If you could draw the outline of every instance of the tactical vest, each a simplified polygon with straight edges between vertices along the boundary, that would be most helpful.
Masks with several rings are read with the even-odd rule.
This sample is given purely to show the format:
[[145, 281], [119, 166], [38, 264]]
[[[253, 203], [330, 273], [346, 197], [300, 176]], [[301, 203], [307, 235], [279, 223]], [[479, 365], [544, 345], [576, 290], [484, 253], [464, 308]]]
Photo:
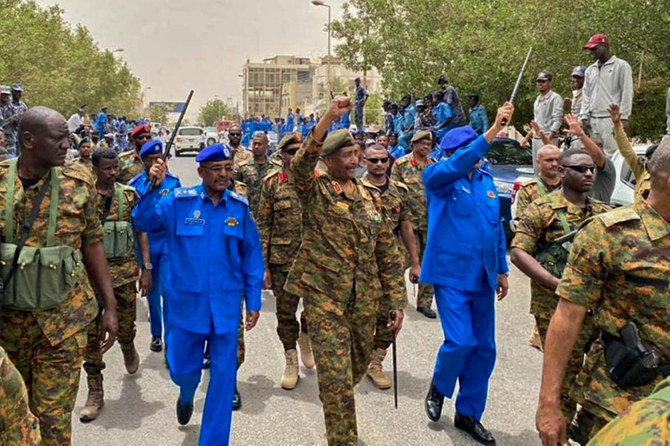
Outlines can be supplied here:
[[[134, 251], [134, 238], [132, 224], [126, 221], [108, 220], [109, 210], [106, 209], [102, 220], [103, 230], [103, 243], [105, 254], [108, 260], [124, 259], [130, 256]], [[113, 205], [114, 197], [118, 203], [117, 216], [118, 220], [124, 215], [126, 204], [124, 193], [125, 188], [115, 184], [114, 190], [114, 194], [110, 203], [110, 210]]]
[[[551, 273], [554, 277], [561, 278], [564, 270], [566, 266], [569, 253], [572, 246], [573, 241], [567, 241], [560, 244], [555, 242], [541, 244], [538, 251], [535, 256], [536, 260], [541, 264], [544, 269]], [[571, 229], [564, 212], [559, 209], [555, 211], [561, 223], [565, 234], [569, 234]]]
[[[81, 251], [69, 246], [56, 245], [55, 233], [57, 221], [59, 194], [59, 180], [57, 168], [53, 167], [50, 173], [50, 203], [46, 246], [42, 247], [23, 246], [20, 251], [16, 269], [6, 285], [2, 305], [7, 308], [21, 311], [44, 310], [55, 308], [68, 297], [83, 268]], [[8, 277], [17, 249], [17, 244], [15, 243], [14, 204], [15, 183], [17, 174], [17, 163], [15, 159], [10, 165], [8, 176], [7, 205], [5, 216], [6, 243], [2, 243], [0, 250], [0, 272], [3, 278]]]

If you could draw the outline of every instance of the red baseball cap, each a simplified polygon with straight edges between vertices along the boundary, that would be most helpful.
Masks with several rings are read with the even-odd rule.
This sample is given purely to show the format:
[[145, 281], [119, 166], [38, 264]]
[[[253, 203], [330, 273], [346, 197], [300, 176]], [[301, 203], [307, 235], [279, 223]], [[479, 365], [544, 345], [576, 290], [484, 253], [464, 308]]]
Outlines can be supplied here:
[[151, 126], [148, 124], [143, 124], [145, 125], [141, 125], [137, 126], [131, 131], [130, 136], [132, 138], [136, 137], [141, 134], [147, 133], [151, 134]]
[[583, 47], [583, 50], [589, 50], [594, 48], [599, 45], [605, 44], [609, 44], [609, 40], [606, 34], [594, 34], [589, 40]]

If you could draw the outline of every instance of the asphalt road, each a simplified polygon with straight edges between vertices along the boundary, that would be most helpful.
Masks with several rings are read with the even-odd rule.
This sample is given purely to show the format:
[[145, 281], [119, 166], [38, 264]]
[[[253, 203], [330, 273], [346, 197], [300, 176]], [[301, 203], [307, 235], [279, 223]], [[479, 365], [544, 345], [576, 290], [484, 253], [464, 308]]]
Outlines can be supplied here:
[[[86, 399], [86, 376], [83, 370], [78, 399], [73, 418], [73, 444], [78, 445], [196, 445], [208, 378], [206, 371], [195, 399], [195, 411], [190, 424], [184, 427], [178, 426], [174, 408], [179, 389], [170, 381], [162, 354], [149, 351], [150, 338], [146, 301], [139, 300], [136, 344], [140, 353], [141, 363], [139, 371], [134, 376], [126, 375], [118, 345], [105, 355], [107, 367], [104, 372], [105, 406], [99, 418], [90, 424], [80, 424], [78, 414]], [[301, 368], [299, 386], [293, 391], [282, 390], [279, 385], [284, 364], [283, 349], [276, 334], [275, 301], [270, 292], [263, 295], [263, 308], [258, 325], [246, 335], [246, 361], [238, 373], [238, 384], [243, 400], [243, 408], [233, 416], [231, 444], [248, 446], [283, 445], [327, 445], [315, 371]], [[429, 320], [416, 312], [413, 286], [408, 282], [407, 290], [410, 304], [406, 311], [404, 327], [398, 339], [398, 364], [399, 408], [394, 410], [392, 390], [379, 391], [365, 378], [356, 388], [359, 445], [476, 445], [474, 441], [453, 427], [453, 402], [446, 400], [441, 422], [431, 423], [424, 413], [423, 402], [432, 374], [435, 357], [442, 340], [439, 320]], [[541, 368], [541, 354], [526, 344], [533, 320], [529, 314], [529, 281], [518, 271], [512, 268], [509, 297], [497, 304], [497, 364], [490, 382], [488, 404], [482, 421], [493, 433], [499, 445], [525, 446], [539, 444], [534, 422]], [[199, 182], [193, 157], [175, 158], [169, 163], [184, 185], [193, 185]], [[390, 351], [384, 363], [384, 369], [390, 372], [392, 365]]]

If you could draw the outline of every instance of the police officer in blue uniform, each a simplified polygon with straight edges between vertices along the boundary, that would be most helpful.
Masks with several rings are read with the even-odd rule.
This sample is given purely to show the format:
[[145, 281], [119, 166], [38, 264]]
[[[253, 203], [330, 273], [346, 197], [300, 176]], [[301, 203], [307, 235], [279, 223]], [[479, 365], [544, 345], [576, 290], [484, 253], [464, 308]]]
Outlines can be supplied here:
[[[210, 376], [199, 441], [200, 445], [220, 445], [229, 443], [234, 385], [236, 380], [236, 363], [237, 336], [241, 307], [241, 298], [245, 299], [247, 331], [255, 326], [259, 316], [264, 268], [259, 234], [251, 216], [247, 200], [226, 188], [233, 174], [233, 152], [228, 145], [215, 144], [201, 151], [196, 158], [199, 174], [203, 180], [201, 185], [177, 189], [161, 199], [160, 187], [144, 195], [135, 209], [134, 220], [137, 227], [148, 232], [161, 230], [165, 232], [172, 289], [168, 319], [170, 330], [170, 347], [168, 351], [171, 380], [181, 388], [176, 407], [178, 422], [183, 425], [188, 423], [193, 411], [193, 398], [200, 381], [205, 341], [209, 345], [211, 361]], [[166, 180], [166, 166], [160, 159], [151, 167], [150, 176], [160, 184]]]
[[440, 418], [444, 397], [451, 398], [457, 381], [459, 386], [454, 425], [468, 433], [478, 442], [489, 445], [496, 444], [493, 436], [480, 422], [486, 403], [489, 379], [495, 363], [495, 317], [494, 294], [500, 300], [506, 296], [508, 288], [505, 236], [499, 214], [498, 196], [492, 177], [478, 168], [494, 137], [502, 128], [502, 119], [511, 120], [514, 109], [512, 103], [506, 103], [498, 111], [495, 123], [484, 135], [479, 136], [468, 126], [452, 129], [445, 135], [444, 150], [454, 150], [454, 155], [444, 160], [428, 165], [422, 174], [427, 198], [428, 222], [428, 234], [420, 278], [420, 282], [434, 285], [436, 302], [444, 334], [444, 341], [438, 352], [433, 378], [425, 403], [427, 415], [434, 422]]
[[[151, 340], [150, 349], [155, 352], [160, 352], [162, 348], [163, 325], [165, 325], [165, 344], [168, 345], [168, 337], [167, 318], [169, 303], [165, 295], [171, 287], [167, 274], [167, 260], [165, 244], [165, 233], [161, 230], [148, 232], [151, 263], [142, 265], [142, 268], [151, 270], [153, 287], [147, 298], [149, 305]], [[130, 180], [129, 185], [135, 188], [141, 197], [148, 193], [151, 182], [148, 172], [152, 165], [162, 157], [163, 143], [158, 139], [149, 141], [143, 144], [139, 154], [144, 166], [144, 171]], [[181, 186], [179, 178], [168, 172], [165, 179], [157, 189], [160, 195], [165, 196], [171, 191]], [[163, 295], [163, 304], [161, 309], [161, 295]]]

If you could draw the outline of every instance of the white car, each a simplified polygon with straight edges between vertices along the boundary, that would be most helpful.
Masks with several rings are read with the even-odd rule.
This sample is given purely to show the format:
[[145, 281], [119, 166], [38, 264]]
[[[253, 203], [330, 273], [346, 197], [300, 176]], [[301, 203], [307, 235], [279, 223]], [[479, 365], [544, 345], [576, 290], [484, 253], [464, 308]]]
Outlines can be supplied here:
[[197, 127], [180, 127], [174, 141], [174, 150], [176, 156], [181, 156], [182, 153], [187, 151], [198, 152], [201, 150], [201, 139], [204, 133], [204, 129]]
[[219, 140], [219, 135], [215, 127], [205, 127], [200, 141], [201, 149], [205, 147], [210, 146], [216, 144]]

